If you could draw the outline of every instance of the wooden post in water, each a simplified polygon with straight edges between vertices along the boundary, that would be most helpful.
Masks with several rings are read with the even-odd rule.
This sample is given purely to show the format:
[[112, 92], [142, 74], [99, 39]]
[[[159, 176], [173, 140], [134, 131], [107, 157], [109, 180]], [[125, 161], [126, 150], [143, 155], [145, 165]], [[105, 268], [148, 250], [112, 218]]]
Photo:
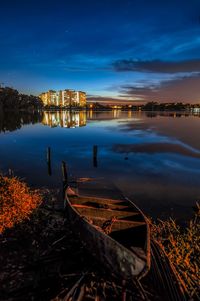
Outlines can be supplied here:
[[97, 145], [94, 145], [93, 148], [93, 166], [96, 167], [97, 167], [97, 157], [98, 149]]
[[9, 177], [14, 177], [14, 171], [10, 168], [9, 167], [8, 172]]
[[65, 182], [65, 184], [68, 184], [68, 178], [66, 165], [65, 161], [62, 161], [62, 170], [63, 182]]
[[49, 146], [47, 149], [47, 159], [48, 171], [48, 175], [51, 176], [52, 175], [51, 160], [51, 149]]
[[65, 161], [62, 161], [62, 170], [63, 186], [63, 195], [64, 207], [65, 209], [65, 192], [68, 185], [68, 178], [66, 165]]
[[48, 165], [51, 161], [51, 150], [49, 146], [47, 149], [47, 163]]

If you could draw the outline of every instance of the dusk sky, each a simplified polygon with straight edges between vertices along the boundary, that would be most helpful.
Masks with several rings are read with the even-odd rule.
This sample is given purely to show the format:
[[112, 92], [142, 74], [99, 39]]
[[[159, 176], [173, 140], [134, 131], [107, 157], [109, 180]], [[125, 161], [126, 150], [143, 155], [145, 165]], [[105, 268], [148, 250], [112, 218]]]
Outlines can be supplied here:
[[51, 89], [57, 90], [66, 88], [86, 91], [89, 99], [99, 101], [113, 101], [117, 99], [121, 102], [149, 101], [153, 100], [162, 102], [177, 101], [200, 103], [200, 0], [136, 0], [77, 0], [71, 1], [65, 0], [47, 0], [2, 0], [0, 4], [0, 82], [17, 89], [21, 92], [37, 95], [42, 92]]

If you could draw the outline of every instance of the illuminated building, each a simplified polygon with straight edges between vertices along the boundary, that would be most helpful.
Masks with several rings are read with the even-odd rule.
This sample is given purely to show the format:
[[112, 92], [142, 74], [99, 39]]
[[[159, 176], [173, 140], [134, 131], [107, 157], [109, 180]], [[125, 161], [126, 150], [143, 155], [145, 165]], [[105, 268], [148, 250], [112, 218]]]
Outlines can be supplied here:
[[48, 97], [47, 93], [43, 93], [39, 95], [40, 98], [45, 106], [48, 105]]
[[78, 91], [66, 89], [58, 91], [50, 90], [39, 95], [40, 98], [45, 106], [51, 106], [70, 107], [85, 107], [86, 105], [86, 93], [81, 91]]
[[200, 114], [200, 107], [194, 107], [192, 110], [192, 112], [196, 114], [196, 113]]
[[60, 98], [59, 105], [63, 107], [66, 107], [71, 106], [71, 90], [60, 90]]
[[78, 95], [80, 106], [85, 106], [86, 104], [86, 93], [81, 91], [76, 92], [78, 93]]

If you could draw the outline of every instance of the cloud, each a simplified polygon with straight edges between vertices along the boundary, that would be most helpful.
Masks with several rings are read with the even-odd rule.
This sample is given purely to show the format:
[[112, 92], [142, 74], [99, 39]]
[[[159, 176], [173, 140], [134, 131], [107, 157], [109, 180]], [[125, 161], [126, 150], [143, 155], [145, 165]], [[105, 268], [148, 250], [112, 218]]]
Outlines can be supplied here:
[[145, 101], [155, 100], [159, 102], [169, 102], [178, 101], [194, 103], [200, 102], [200, 73], [190, 76], [186, 76], [166, 81], [162, 81], [161, 83], [147, 86], [144, 85], [142, 86], [127, 85], [121, 86], [120, 92], [122, 97], [132, 97], [133, 99], [137, 97], [141, 98]]
[[200, 72], [200, 59], [187, 60], [177, 61], [168, 61], [156, 60], [144, 61], [136, 60], [128, 59], [130, 60], [123, 59], [125, 60], [119, 60], [115, 61], [112, 65], [115, 71], [119, 72], [130, 71], [148, 72], [157, 73], [172, 73], [191, 72]]

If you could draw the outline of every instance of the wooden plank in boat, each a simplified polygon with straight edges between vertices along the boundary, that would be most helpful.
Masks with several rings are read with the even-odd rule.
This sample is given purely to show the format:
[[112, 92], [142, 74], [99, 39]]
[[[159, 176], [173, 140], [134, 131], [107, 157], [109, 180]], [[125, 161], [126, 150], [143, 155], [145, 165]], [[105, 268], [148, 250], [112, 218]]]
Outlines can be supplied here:
[[113, 217], [120, 218], [130, 217], [139, 214], [136, 212], [128, 211], [124, 211], [107, 209], [99, 208], [97, 209], [92, 207], [75, 204], [73, 206], [80, 214], [84, 216], [99, 217], [104, 217], [108, 219]]
[[134, 208], [124, 204], [119, 203], [115, 204], [109, 203], [109, 204], [105, 202], [96, 202], [92, 200], [83, 201], [82, 199], [72, 199], [71, 202], [72, 205], [80, 205], [89, 206], [95, 208], [102, 208], [115, 210], [116, 209], [123, 210], [127, 209], [129, 212], [131, 209], [134, 210]]
[[80, 202], [85, 202], [90, 201], [95, 203], [106, 204], [117, 204], [126, 205], [124, 204], [129, 205], [127, 204], [131, 205], [126, 201], [122, 200], [118, 200], [112, 199], [102, 198], [87, 196], [74, 196], [70, 198], [70, 202], [72, 203], [76, 200], [78, 200]]
[[[133, 221], [123, 220], [123, 219], [121, 220], [115, 220], [112, 225], [112, 231], [124, 230], [127, 229], [136, 227], [145, 226], [146, 224], [145, 222], [141, 222]], [[89, 221], [93, 222], [94, 225], [101, 227], [107, 220], [106, 218], [94, 217]]]

